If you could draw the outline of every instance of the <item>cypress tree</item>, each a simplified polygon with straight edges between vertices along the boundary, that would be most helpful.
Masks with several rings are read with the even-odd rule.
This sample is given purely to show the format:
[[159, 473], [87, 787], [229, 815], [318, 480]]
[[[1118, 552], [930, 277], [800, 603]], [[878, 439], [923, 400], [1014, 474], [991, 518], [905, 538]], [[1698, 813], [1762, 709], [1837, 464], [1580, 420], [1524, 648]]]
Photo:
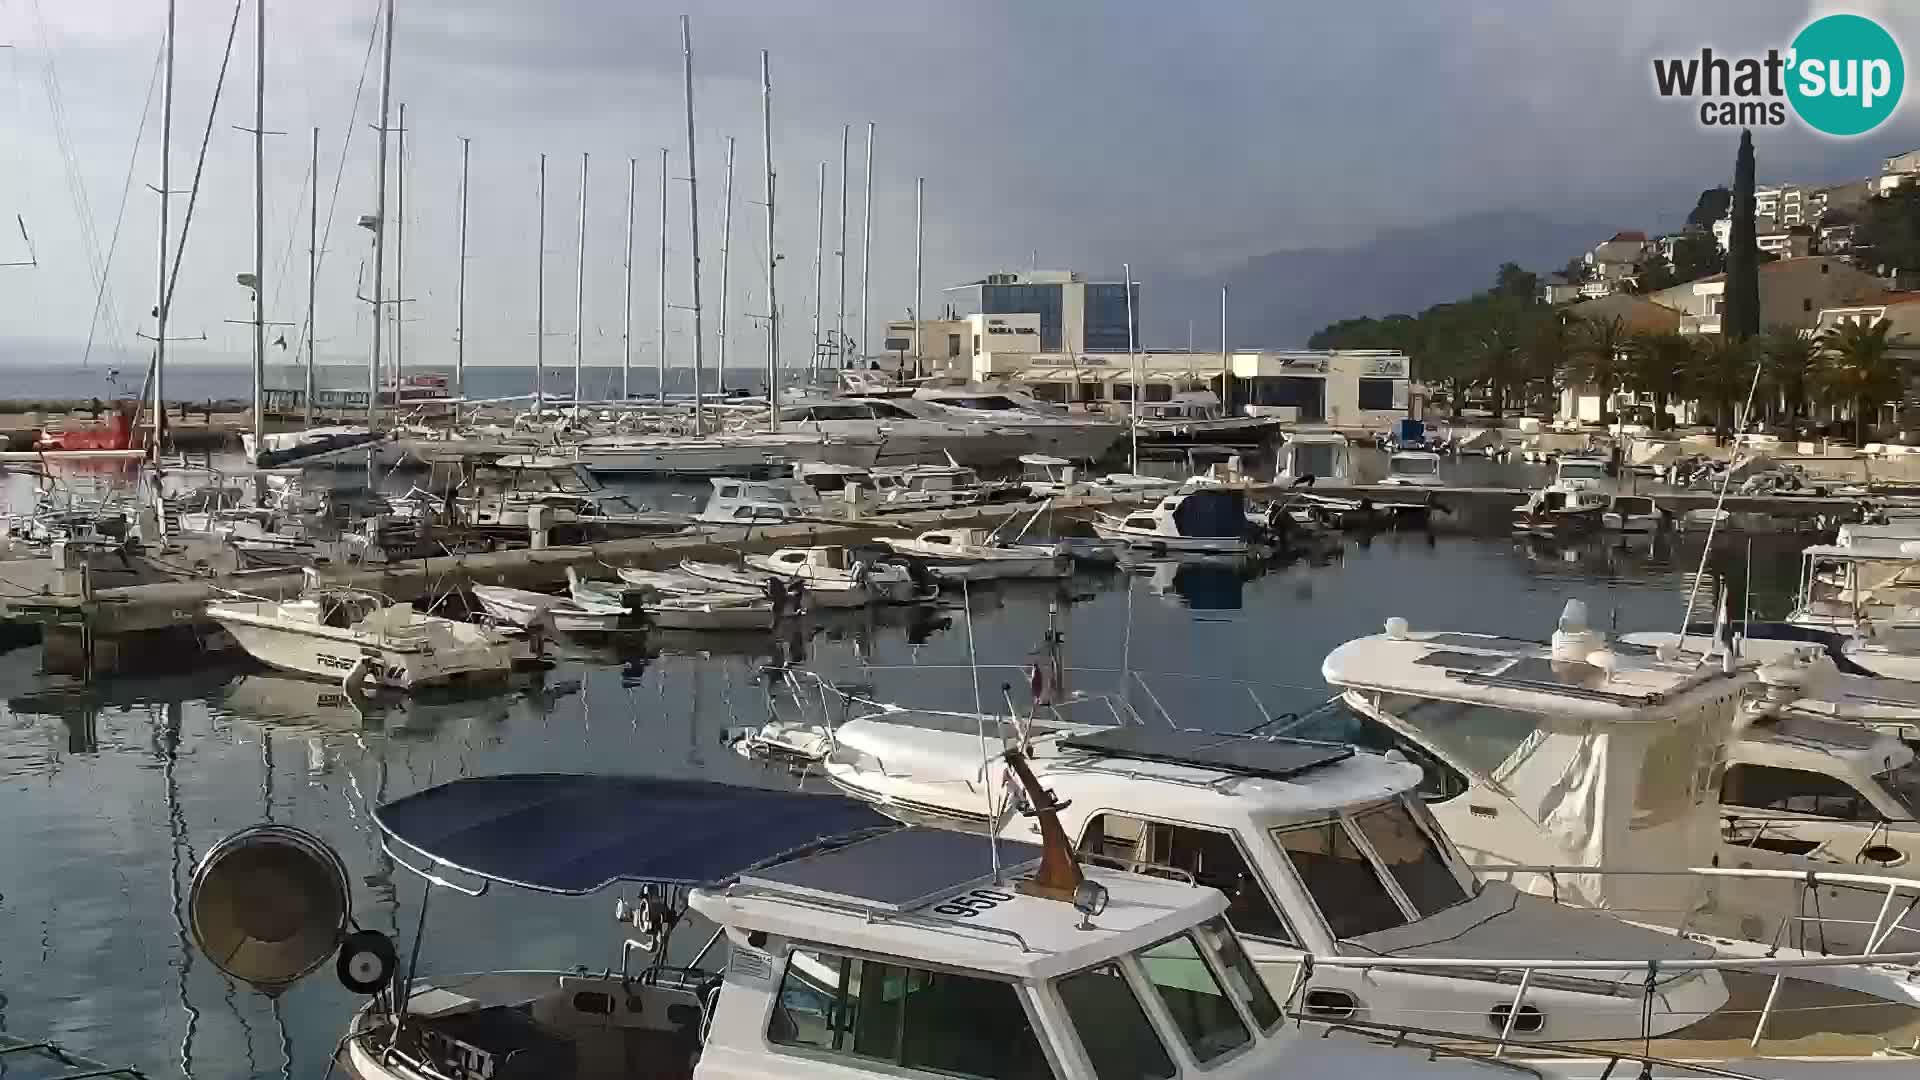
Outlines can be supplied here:
[[1730, 231], [1722, 319], [1722, 334], [1731, 340], [1742, 341], [1759, 334], [1760, 323], [1755, 205], [1755, 162], [1750, 131], [1743, 129], [1738, 152], [1730, 209]]

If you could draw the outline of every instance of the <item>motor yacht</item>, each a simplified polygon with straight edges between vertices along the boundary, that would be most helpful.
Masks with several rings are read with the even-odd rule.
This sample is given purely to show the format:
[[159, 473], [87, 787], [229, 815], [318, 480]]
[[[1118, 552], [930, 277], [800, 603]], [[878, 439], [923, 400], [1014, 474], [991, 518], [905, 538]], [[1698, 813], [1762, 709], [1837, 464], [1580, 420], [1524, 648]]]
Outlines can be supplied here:
[[1598, 529], [1611, 499], [1602, 488], [1606, 477], [1606, 463], [1597, 457], [1564, 456], [1559, 459], [1554, 480], [1546, 486], [1531, 493], [1525, 502], [1514, 511], [1514, 532], [1542, 536], [1561, 536]]
[[1609, 500], [1606, 508], [1601, 515], [1601, 527], [1608, 532], [1642, 533], [1654, 533], [1662, 531], [1666, 526], [1668, 516], [1651, 497], [1632, 495], [1614, 495]]
[[1133, 425], [1141, 442], [1175, 443], [1192, 442], [1258, 442], [1280, 429], [1284, 422], [1280, 417], [1266, 415], [1231, 415], [1223, 406], [1217, 394], [1209, 390], [1177, 392], [1165, 401], [1141, 401]]
[[1371, 474], [1354, 455], [1346, 437], [1336, 432], [1326, 431], [1292, 431], [1287, 434], [1278, 454], [1275, 482], [1285, 486], [1321, 484], [1348, 485], [1367, 483], [1378, 475], [1376, 468]]
[[998, 466], [1012, 462], [1036, 443], [1026, 430], [983, 423], [965, 423], [939, 418], [938, 410], [907, 399], [861, 398], [853, 397], [783, 403], [782, 422], [800, 430], [877, 439], [881, 445], [873, 465], [906, 465], [948, 461], [965, 466]]
[[207, 616], [221, 625], [252, 658], [275, 668], [356, 685], [369, 684], [405, 690], [459, 680], [503, 679], [511, 667], [512, 651], [509, 639], [487, 628], [427, 614], [369, 592], [321, 584], [316, 572], [307, 570], [307, 587], [298, 599], [282, 601], [239, 595], [206, 603]]
[[1438, 454], [1423, 450], [1401, 450], [1390, 455], [1388, 461], [1388, 474], [1380, 483], [1387, 485], [1429, 487], [1441, 487], [1446, 485], [1440, 474], [1441, 459]]
[[1035, 452], [1077, 461], [1101, 461], [1128, 433], [1123, 422], [1087, 415], [1074, 415], [1046, 410], [1040, 403], [1012, 391], [971, 389], [964, 387], [923, 387], [915, 391], [912, 400], [938, 407], [931, 417], [1018, 431], [1033, 441], [1023, 452]]
[[1133, 548], [1153, 551], [1237, 554], [1259, 549], [1265, 544], [1260, 528], [1248, 519], [1245, 492], [1231, 488], [1213, 488], [1167, 495], [1152, 506], [1121, 516], [1101, 513], [1092, 523], [1100, 538], [1127, 542]]

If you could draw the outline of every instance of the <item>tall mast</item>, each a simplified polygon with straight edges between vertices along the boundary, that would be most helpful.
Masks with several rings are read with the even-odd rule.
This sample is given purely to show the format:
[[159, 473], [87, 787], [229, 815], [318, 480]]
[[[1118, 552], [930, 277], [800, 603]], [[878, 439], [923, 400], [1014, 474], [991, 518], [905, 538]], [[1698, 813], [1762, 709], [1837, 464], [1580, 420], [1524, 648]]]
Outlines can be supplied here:
[[667, 365], [668, 255], [669, 194], [669, 149], [662, 148], [660, 154], [660, 231], [658, 285], [657, 368], [657, 399], [663, 406], [666, 399]]
[[575, 326], [574, 345], [574, 386], [573, 390], [574, 414], [578, 420], [583, 395], [584, 315], [585, 280], [584, 276], [587, 210], [589, 154], [583, 151], [577, 241]]
[[161, 162], [156, 321], [156, 348], [153, 385], [153, 454], [156, 467], [161, 453], [165, 414], [163, 390], [169, 306], [168, 271], [171, 124], [173, 103], [176, 0], [168, 0], [166, 18], [164, 90], [163, 94]]
[[843, 125], [840, 167], [840, 192], [839, 239], [836, 253], [838, 258], [838, 295], [835, 356], [837, 368], [845, 368], [846, 292], [847, 221], [848, 203], [847, 176], [849, 156], [850, 126]]
[[867, 127], [864, 179], [865, 193], [863, 198], [862, 257], [860, 292], [860, 318], [862, 337], [859, 344], [863, 351], [870, 351], [869, 292], [872, 204], [873, 157], [875, 124], [869, 120]]
[[924, 288], [924, 221], [923, 217], [924, 195], [924, 177], [916, 178], [915, 197], [915, 288], [913, 312], [914, 324], [914, 377], [920, 377], [923, 360], [924, 314], [922, 309]]
[[762, 49], [761, 58], [763, 111], [763, 157], [765, 168], [766, 262], [768, 299], [768, 334], [767, 377], [769, 401], [769, 430], [779, 430], [780, 384], [778, 364], [779, 320], [776, 280], [777, 257], [774, 240], [775, 206], [775, 172], [771, 155], [771, 93], [769, 53]]
[[681, 16], [683, 46], [689, 194], [690, 268], [695, 401], [695, 433], [704, 432], [704, 376], [700, 279], [700, 258], [693, 94], [693, 73], [689, 15]]
[[314, 127], [312, 135], [312, 176], [310, 186], [309, 273], [309, 295], [307, 308], [306, 329], [307, 361], [304, 386], [304, 426], [312, 428], [314, 420], [314, 399], [316, 387], [315, 368], [316, 346], [315, 308], [317, 303], [318, 239], [317, 215], [318, 201], [320, 128]]
[[536, 369], [534, 401], [536, 419], [544, 412], [544, 343], [546, 335], [544, 313], [545, 277], [544, 273], [546, 210], [546, 154], [539, 156], [536, 279]]
[[1130, 471], [1138, 474], [1138, 421], [1141, 390], [1140, 381], [1141, 375], [1133, 329], [1132, 284], [1129, 264], [1123, 262], [1123, 274], [1126, 303], [1128, 353], [1131, 373], [1129, 421], [1130, 445]]
[[731, 212], [733, 197], [735, 138], [729, 135], [727, 145], [722, 220], [718, 326], [719, 332], [717, 366], [720, 373], [719, 384], [724, 386], [727, 356], [731, 237]]
[[622, 331], [622, 370], [621, 393], [623, 401], [631, 398], [631, 360], [633, 268], [634, 216], [637, 176], [637, 158], [629, 158], [629, 186], [626, 210], [626, 237], [624, 259], [624, 293]]
[[394, 259], [395, 271], [395, 286], [391, 309], [393, 324], [392, 364], [395, 390], [393, 406], [396, 422], [401, 415], [403, 370], [403, 320], [405, 297], [404, 284], [405, 224], [406, 220], [405, 181], [407, 168], [406, 147], [406, 104], [402, 102], [398, 109], [396, 188], [395, 241]]
[[[1231, 415], [1231, 401], [1230, 386], [1232, 375], [1230, 355], [1228, 349], [1227, 316], [1228, 286], [1224, 283], [1221, 287], [1220, 306], [1220, 320], [1222, 359], [1221, 382], [1221, 406], [1223, 415]], [[1132, 316], [1130, 311], [1129, 318], [1130, 324]]]
[[386, 0], [380, 116], [376, 174], [376, 203], [374, 227], [374, 262], [372, 344], [368, 373], [368, 425], [370, 430], [377, 424], [379, 383], [382, 346], [387, 178], [387, 139], [390, 111], [395, 0]]
[[824, 238], [825, 188], [827, 180], [828, 163], [822, 160], [818, 165], [817, 193], [816, 249], [813, 270], [813, 298], [812, 325], [813, 347], [807, 365], [809, 373], [813, 371], [821, 351], [822, 278]]
[[456, 294], [456, 329], [455, 334], [456, 354], [455, 391], [456, 397], [465, 398], [464, 371], [464, 355], [465, 335], [464, 330], [468, 215], [470, 138], [462, 137], [462, 161], [459, 214], [458, 264]]
[[264, 158], [265, 16], [265, 0], [256, 0], [256, 106], [254, 136], [254, 188], [255, 200], [253, 298], [253, 396], [252, 419], [253, 443], [256, 454], [263, 448], [265, 394], [264, 385], [265, 362], [264, 277]]

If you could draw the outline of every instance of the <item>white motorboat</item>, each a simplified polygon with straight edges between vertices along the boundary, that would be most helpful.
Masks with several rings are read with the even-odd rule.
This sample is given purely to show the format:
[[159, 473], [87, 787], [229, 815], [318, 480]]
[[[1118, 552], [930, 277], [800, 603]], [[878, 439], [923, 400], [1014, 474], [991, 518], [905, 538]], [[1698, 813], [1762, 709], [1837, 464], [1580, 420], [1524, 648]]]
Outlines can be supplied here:
[[799, 582], [784, 575], [773, 574], [751, 567], [688, 559], [679, 564], [680, 571], [690, 577], [725, 589], [754, 590], [763, 595], [769, 594], [769, 589], [796, 588], [804, 594], [804, 606], [813, 609], [849, 609], [865, 607], [874, 602], [876, 596], [863, 581], [850, 579], [835, 583], [824, 582], [817, 583]]
[[878, 440], [881, 446], [874, 464], [884, 466], [950, 461], [960, 465], [996, 466], [1011, 462], [1035, 443], [1031, 435], [1017, 428], [959, 422], [935, 418], [936, 410], [919, 405], [921, 416], [912, 400], [849, 397], [785, 403], [782, 408], [781, 421], [800, 430], [847, 436], [859, 436]]
[[1024, 485], [999, 482], [983, 482], [973, 469], [953, 464], [943, 465], [921, 465], [873, 469], [870, 475], [872, 501], [865, 508], [877, 514], [963, 507], [1019, 499], [1025, 495]]
[[736, 476], [782, 472], [789, 463], [779, 447], [722, 439], [627, 436], [602, 436], [554, 448], [554, 453], [565, 456], [592, 473], [610, 475], [657, 476]]
[[767, 630], [773, 627], [780, 613], [768, 597], [716, 589], [707, 593], [665, 594], [646, 599], [640, 611], [651, 626], [668, 630], [718, 631]]
[[[1348, 642], [1327, 655], [1322, 672], [1351, 714], [1330, 719], [1336, 729], [1404, 748], [1428, 769], [1424, 792], [1436, 817], [1470, 860], [1530, 891], [1589, 906], [1616, 909], [1750, 955], [1894, 950], [1920, 943], [1920, 922], [1905, 921], [1920, 883], [1884, 816], [1912, 821], [1913, 755], [1893, 738], [1796, 717], [1749, 726], [1734, 736], [1760, 686], [1752, 664], [1703, 664], [1699, 656], [1610, 644], [1587, 624], [1584, 606], [1571, 600], [1551, 643], [1477, 634], [1413, 631], [1397, 618], [1382, 633]], [[1894, 992], [1870, 969], [1807, 970], [1804, 977], [1882, 994]], [[1832, 816], [1866, 821], [1853, 843], [1816, 834]], [[1889, 814], [1852, 785], [1874, 775]], [[1885, 861], [1859, 858], [1875, 842], [1896, 851]], [[1900, 981], [1908, 1000], [1920, 1001], [1920, 988]], [[1807, 770], [1823, 757], [1825, 778]], [[1313, 734], [1306, 723], [1288, 733]]]
[[455, 681], [504, 678], [512, 664], [510, 640], [488, 628], [421, 613], [410, 604], [394, 604], [375, 594], [337, 587], [320, 587], [316, 573], [308, 572], [309, 586], [300, 598], [286, 602], [240, 596], [208, 602], [206, 610], [251, 657], [272, 667], [326, 679], [406, 689]]
[[1624, 495], [1613, 495], [1601, 516], [1601, 527], [1610, 532], [1653, 533], [1662, 531], [1665, 527], [1667, 516], [1652, 498], [1646, 496]]
[[825, 545], [811, 547], [781, 548], [767, 554], [745, 554], [742, 561], [752, 569], [802, 583], [811, 595], [862, 585], [878, 600], [888, 603], [906, 603], [927, 598], [927, 594], [915, 581], [910, 568], [896, 561], [857, 557], [841, 546]]
[[250, 431], [241, 434], [243, 452], [250, 463], [259, 468], [307, 467], [366, 468], [370, 463], [376, 468], [391, 468], [402, 461], [403, 451], [386, 434], [372, 431], [363, 426], [334, 426], [264, 434], [257, 445]]
[[541, 626], [562, 631], [602, 631], [615, 629], [630, 613], [625, 604], [556, 596], [504, 586], [473, 584], [469, 588], [474, 597], [488, 615], [516, 626], [527, 628]]
[[687, 530], [693, 519], [688, 514], [647, 509], [610, 490], [575, 459], [546, 455], [510, 455], [480, 467], [451, 500], [468, 525], [489, 532], [505, 532], [517, 538], [532, 526], [529, 511], [538, 508], [548, 528], [584, 540], [600, 537], [615, 538], [670, 534]]
[[732, 478], [710, 479], [713, 491], [695, 519], [704, 524], [747, 525], [799, 521], [844, 520], [857, 507], [846, 499], [837, 499], [830, 504], [815, 487], [800, 479], [747, 480]]
[[1109, 473], [1096, 477], [1082, 474], [1074, 463], [1064, 458], [1040, 454], [1026, 454], [1018, 458], [1023, 467], [1021, 483], [1031, 498], [1052, 498], [1065, 496], [1120, 495], [1169, 492], [1182, 486], [1182, 481], [1170, 478], [1130, 473]]
[[[916, 1076], [1074, 1080], [1202, 1075], [1234, 1080], [1290, 1075], [1368, 1080], [1491, 1080], [1513, 1069], [1424, 1041], [1300, 1029], [1253, 969], [1218, 890], [1078, 862], [1048, 803], [1037, 809], [1044, 844], [990, 843], [963, 833], [886, 826], [868, 807], [838, 797], [734, 788], [704, 782], [554, 774], [459, 779], [374, 809], [382, 850], [430, 885], [479, 896], [493, 886], [576, 896], [622, 887], [618, 962], [528, 970], [394, 977], [398, 955], [422, 955], [376, 931], [353, 931], [352, 891], [340, 856], [310, 833], [264, 825], [225, 838], [200, 866], [188, 903], [198, 946], [227, 975], [274, 993], [337, 955], [341, 983], [372, 1000], [355, 1012], [336, 1051], [342, 1072], [358, 1080], [573, 1076], [588, 1080], [750, 1080]], [[691, 914], [718, 928], [696, 954], [670, 945], [676, 926], [697, 925]], [[299, 915], [266, 926], [235, 899], [254, 896]], [[258, 943], [292, 921], [304, 935], [275, 949]], [[598, 821], [594, 830], [564, 827], [568, 819]]]
[[979, 581], [1024, 578], [1060, 579], [1071, 574], [1071, 562], [1051, 546], [998, 542], [990, 530], [974, 528], [930, 530], [912, 538], [888, 539], [885, 543], [895, 551], [924, 560], [932, 574], [944, 581]]
[[622, 581], [610, 582], [582, 577], [575, 567], [569, 566], [566, 570], [570, 597], [583, 605], [618, 606], [630, 610], [632, 606], [628, 601], [629, 583]]
[[1350, 485], [1364, 483], [1369, 479], [1344, 435], [1329, 431], [1294, 431], [1288, 433], [1279, 451], [1275, 482], [1286, 486], [1319, 484]]
[[1231, 554], [1245, 553], [1263, 546], [1255, 525], [1247, 517], [1245, 492], [1230, 488], [1214, 488], [1169, 495], [1153, 506], [1137, 510], [1122, 517], [1101, 513], [1091, 524], [1102, 539], [1125, 541], [1131, 547], [1156, 551]]
[[[1077, 461], [1099, 461], [1128, 435], [1125, 423], [1098, 417], [1051, 411], [1013, 391], [1001, 389], [972, 389], [965, 387], [922, 387], [914, 392], [913, 400], [937, 407], [933, 418], [1019, 431], [1032, 440], [1027, 450]], [[902, 408], [915, 408], [903, 402]]]
[[1606, 463], [1597, 457], [1565, 456], [1559, 460], [1554, 482], [1531, 493], [1526, 501], [1514, 511], [1514, 532], [1545, 536], [1560, 536], [1597, 529], [1610, 500], [1604, 488]]
[[1441, 456], [1435, 453], [1417, 450], [1402, 450], [1390, 455], [1388, 461], [1388, 474], [1380, 483], [1396, 486], [1440, 487], [1446, 485], [1440, 474]]
[[1258, 442], [1280, 428], [1285, 423], [1280, 417], [1269, 415], [1231, 415], [1223, 406], [1217, 394], [1209, 390], [1177, 392], [1165, 401], [1140, 401], [1134, 426], [1141, 441], [1166, 443], [1187, 442]]

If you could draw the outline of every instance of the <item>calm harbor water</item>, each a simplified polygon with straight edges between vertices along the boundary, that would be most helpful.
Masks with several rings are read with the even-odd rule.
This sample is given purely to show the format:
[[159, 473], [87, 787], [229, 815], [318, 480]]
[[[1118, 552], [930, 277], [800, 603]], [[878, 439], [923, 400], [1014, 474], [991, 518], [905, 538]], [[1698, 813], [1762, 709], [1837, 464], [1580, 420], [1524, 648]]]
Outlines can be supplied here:
[[[1053, 603], [1067, 639], [1076, 690], [1112, 690], [1123, 667], [1142, 674], [1130, 692], [1141, 713], [1204, 728], [1245, 729], [1260, 718], [1245, 689], [1222, 680], [1251, 680], [1269, 713], [1301, 708], [1325, 699], [1318, 666], [1329, 649], [1400, 614], [1415, 625], [1545, 637], [1567, 598], [1585, 599], [1598, 622], [1625, 630], [1676, 626], [1683, 578], [1699, 558], [1699, 536], [1559, 544], [1412, 533], [1348, 539], [1318, 556], [1255, 569], [1177, 564], [1078, 577], [1065, 587], [1022, 583], [975, 590], [966, 610], [894, 611], [822, 621], [778, 644], [769, 638], [649, 641], [637, 635], [578, 646], [549, 673], [490, 699], [421, 699], [362, 716], [332, 687], [267, 673], [243, 661], [183, 656], [179, 676], [78, 684], [41, 674], [37, 647], [0, 656], [0, 1031], [53, 1040], [159, 1077], [319, 1076], [355, 1002], [326, 969], [273, 1002], [230, 984], [190, 947], [183, 900], [196, 860], [227, 832], [266, 819], [311, 829], [335, 845], [350, 866], [358, 921], [412, 944], [424, 890], [383, 857], [365, 825], [367, 806], [459, 776], [530, 770], [615, 771], [785, 786], [801, 783], [788, 770], [743, 760], [722, 742], [726, 731], [767, 716], [760, 664], [782, 654], [887, 701], [971, 709], [976, 691], [969, 653], [981, 664], [977, 691], [992, 705], [1034, 651]], [[421, 950], [423, 971], [618, 964], [612, 896], [549, 899], [499, 889], [479, 900], [437, 892]], [[1783, 614], [1804, 539], [1752, 539], [1755, 615]], [[1713, 565], [1736, 584], [1747, 580], [1748, 539], [1725, 537]]]

